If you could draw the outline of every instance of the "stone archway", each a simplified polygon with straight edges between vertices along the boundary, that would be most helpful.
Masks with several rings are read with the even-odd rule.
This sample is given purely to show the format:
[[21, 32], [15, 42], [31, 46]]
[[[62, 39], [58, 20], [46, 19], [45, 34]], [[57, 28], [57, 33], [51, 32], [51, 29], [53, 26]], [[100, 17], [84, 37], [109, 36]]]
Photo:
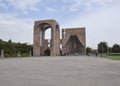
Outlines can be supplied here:
[[65, 45], [66, 51], [67, 49], [66, 53], [71, 55], [75, 55], [77, 52], [77, 54], [81, 54], [82, 52], [82, 45], [77, 36], [75, 35], [71, 35]]
[[40, 56], [44, 55], [45, 47], [46, 49], [45, 45], [47, 40], [45, 40], [45, 30], [48, 30], [46, 29], [51, 28], [51, 33], [50, 48], [50, 52], [51, 50], [50, 55], [53, 56], [59, 56], [60, 54], [60, 34], [59, 23], [58, 25], [57, 21], [53, 20], [43, 20], [39, 21], [35, 21], [34, 28], [34, 33], [33, 48], [33, 56]]

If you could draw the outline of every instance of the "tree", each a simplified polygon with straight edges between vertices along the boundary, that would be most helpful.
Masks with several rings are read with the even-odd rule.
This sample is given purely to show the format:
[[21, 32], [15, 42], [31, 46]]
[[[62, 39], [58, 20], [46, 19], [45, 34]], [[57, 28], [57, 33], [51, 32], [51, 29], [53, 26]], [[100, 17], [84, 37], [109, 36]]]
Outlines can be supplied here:
[[12, 43], [12, 40], [10, 39], [9, 38], [8, 43]]
[[92, 48], [88, 47], [86, 49], [86, 54], [92, 53]]
[[112, 52], [115, 53], [120, 53], [120, 45], [116, 44], [114, 44], [112, 48]]
[[108, 52], [111, 53], [112, 53], [112, 47], [108, 47]]
[[0, 50], [4, 49], [5, 47], [5, 42], [1, 40], [3, 39], [0, 39], [0, 40]]
[[102, 54], [105, 53], [109, 52], [108, 51], [108, 47], [107, 42], [100, 42], [98, 45], [98, 52]]
[[21, 54], [21, 56], [29, 56], [30, 51], [34, 50], [33, 49], [33, 46], [31, 45], [27, 45], [27, 43], [16, 43], [12, 42], [11, 38], [10, 40], [7, 41], [9, 42], [4, 41], [0, 39], [0, 50], [2, 50], [3, 48], [5, 55], [5, 57], [16, 57], [19, 51]]

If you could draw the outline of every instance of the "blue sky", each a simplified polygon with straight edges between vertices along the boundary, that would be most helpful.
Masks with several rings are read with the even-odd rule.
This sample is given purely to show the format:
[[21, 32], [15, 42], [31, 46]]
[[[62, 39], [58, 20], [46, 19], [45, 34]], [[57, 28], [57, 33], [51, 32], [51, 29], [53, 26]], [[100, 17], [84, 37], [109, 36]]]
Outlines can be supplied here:
[[[109, 46], [111, 46], [116, 43], [119, 44], [120, 44], [120, 38], [119, 40], [120, 34], [120, 0], [0, 0], [0, 39], [6, 40], [6, 41], [10, 39], [15, 42], [26, 42], [30, 44], [34, 43], [33, 42], [33, 29], [34, 21], [39, 20], [54, 19], [58, 21], [60, 25], [60, 28], [79, 27], [86, 27], [86, 36], [87, 46], [94, 48], [97, 48], [97, 44], [101, 41], [105, 41], [108, 42]], [[47, 35], [49, 38], [49, 32], [48, 30]]]

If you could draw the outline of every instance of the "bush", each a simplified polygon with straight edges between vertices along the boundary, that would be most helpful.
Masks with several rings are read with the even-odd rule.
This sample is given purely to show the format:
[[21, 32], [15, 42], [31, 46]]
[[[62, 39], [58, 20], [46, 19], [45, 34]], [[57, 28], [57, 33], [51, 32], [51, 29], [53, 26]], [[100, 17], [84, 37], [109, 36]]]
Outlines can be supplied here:
[[29, 57], [31, 55], [28, 53], [24, 53], [20, 55], [23, 57]]

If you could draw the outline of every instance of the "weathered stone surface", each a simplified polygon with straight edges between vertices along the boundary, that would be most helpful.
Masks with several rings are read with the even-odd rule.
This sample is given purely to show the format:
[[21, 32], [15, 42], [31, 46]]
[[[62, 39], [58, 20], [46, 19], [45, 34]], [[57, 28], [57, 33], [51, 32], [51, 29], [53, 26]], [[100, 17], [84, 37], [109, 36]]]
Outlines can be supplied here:
[[85, 54], [86, 40], [85, 28], [70, 28], [62, 29], [62, 38], [60, 41], [60, 32], [59, 23], [58, 25], [57, 21], [53, 20], [42, 20], [38, 21], [35, 21], [34, 28], [34, 34], [33, 49], [33, 56], [41, 56], [45, 55], [44, 51], [48, 48], [48, 44], [49, 44], [48, 40], [45, 40], [45, 30], [48, 30], [46, 29], [51, 28], [51, 33], [50, 48], [50, 53], [51, 51], [50, 55], [53, 56], [59, 56], [60, 54], [60, 44], [62, 44], [62, 52], [63, 54], [67, 53], [72, 54], [78, 53], [79, 54]]
[[62, 29], [62, 53], [65, 54], [70, 54], [75, 55], [76, 53], [81, 54], [85, 54], [86, 41], [86, 37], [85, 28], [64, 28], [66, 29]]
[[45, 39], [45, 30], [48, 30], [46, 29], [51, 28], [51, 37], [50, 48], [51, 56], [56, 56], [60, 55], [60, 34], [59, 23], [58, 25], [57, 21], [53, 20], [42, 20], [38, 21], [35, 21], [34, 28], [34, 34], [33, 49], [33, 56], [41, 56], [46, 54], [44, 52], [47, 47], [47, 41]]

